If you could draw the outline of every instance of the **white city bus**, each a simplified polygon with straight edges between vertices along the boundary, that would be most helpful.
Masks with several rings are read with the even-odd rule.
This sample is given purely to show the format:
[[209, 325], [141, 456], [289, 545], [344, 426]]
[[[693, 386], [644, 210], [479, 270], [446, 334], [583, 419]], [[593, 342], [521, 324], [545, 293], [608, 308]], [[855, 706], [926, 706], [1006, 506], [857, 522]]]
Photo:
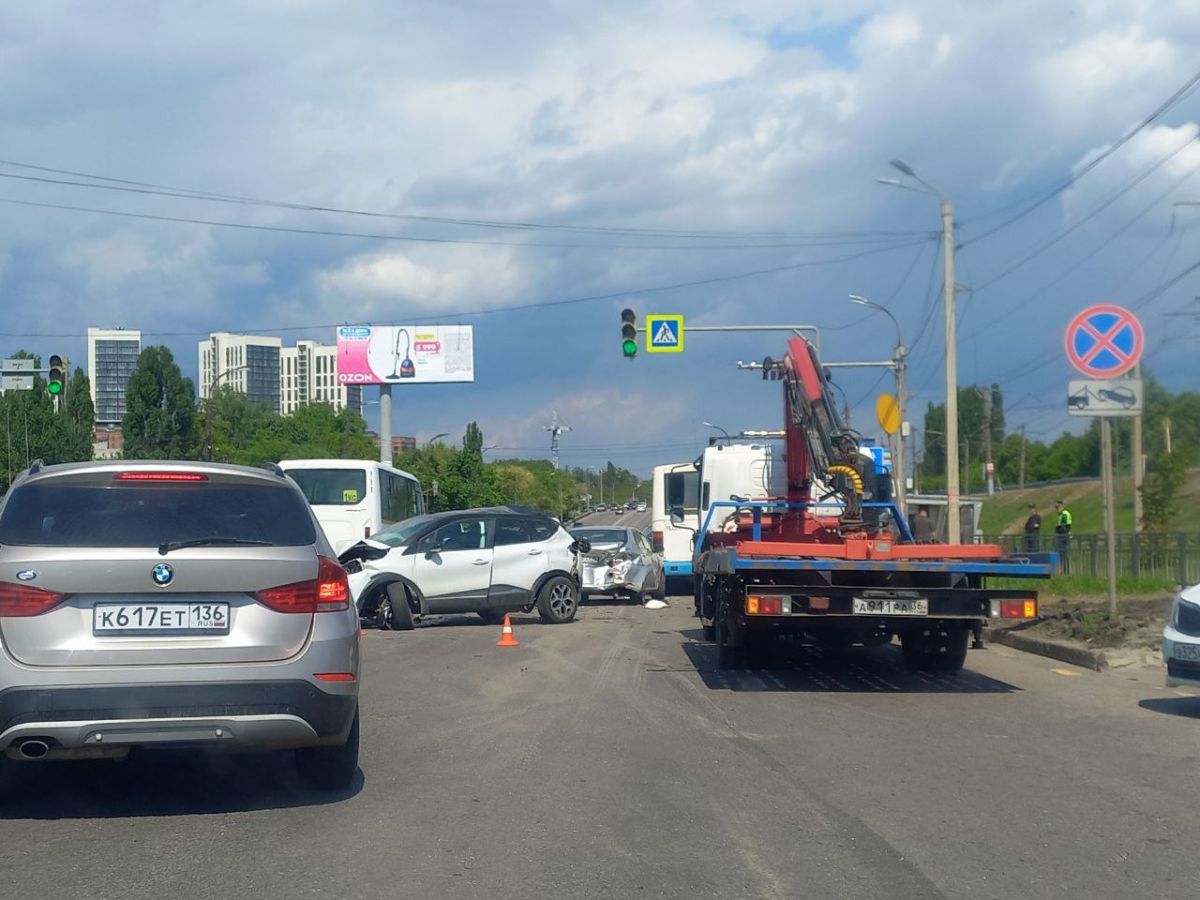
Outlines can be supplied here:
[[383, 526], [426, 512], [424, 496], [418, 479], [409, 473], [376, 461], [345, 459], [300, 459], [280, 461], [279, 465], [301, 488], [334, 549], [339, 552], [360, 539], [381, 530]]

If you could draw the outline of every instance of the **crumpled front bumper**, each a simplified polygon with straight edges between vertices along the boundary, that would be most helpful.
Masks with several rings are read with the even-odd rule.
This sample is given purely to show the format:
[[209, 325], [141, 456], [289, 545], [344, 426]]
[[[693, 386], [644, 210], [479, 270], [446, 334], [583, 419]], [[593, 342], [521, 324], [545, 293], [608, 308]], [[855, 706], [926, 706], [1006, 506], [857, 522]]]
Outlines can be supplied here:
[[582, 593], [591, 594], [617, 594], [640, 593], [650, 572], [649, 566], [632, 565], [623, 571], [615, 567], [602, 563], [589, 563], [585, 561], [581, 568], [580, 577], [580, 588]]

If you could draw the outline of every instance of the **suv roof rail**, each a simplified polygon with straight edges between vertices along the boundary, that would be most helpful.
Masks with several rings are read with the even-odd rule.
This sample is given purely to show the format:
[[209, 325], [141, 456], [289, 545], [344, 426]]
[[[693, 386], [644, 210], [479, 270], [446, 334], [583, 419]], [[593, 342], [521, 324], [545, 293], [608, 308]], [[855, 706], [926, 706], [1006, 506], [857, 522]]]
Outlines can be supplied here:
[[32, 462], [27, 470], [29, 474], [35, 474], [41, 469], [43, 465], [43, 461], [39, 458]]
[[267, 462], [262, 465], [261, 468], [271, 472], [279, 477], [285, 477], [286, 473], [276, 462]]

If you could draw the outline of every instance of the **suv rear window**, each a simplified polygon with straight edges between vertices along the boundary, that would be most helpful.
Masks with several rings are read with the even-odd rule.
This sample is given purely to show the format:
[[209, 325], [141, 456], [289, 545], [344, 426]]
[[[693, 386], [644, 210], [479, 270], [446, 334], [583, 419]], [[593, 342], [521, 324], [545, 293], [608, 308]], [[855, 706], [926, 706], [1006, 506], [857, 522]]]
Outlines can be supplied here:
[[264, 541], [274, 546], [302, 546], [316, 541], [311, 516], [303, 497], [291, 487], [254, 481], [225, 479], [196, 483], [115, 483], [107, 473], [102, 480], [91, 474], [85, 478], [57, 477], [25, 484], [12, 491], [0, 514], [0, 545], [80, 547], [156, 547], [165, 542], [212, 538]]

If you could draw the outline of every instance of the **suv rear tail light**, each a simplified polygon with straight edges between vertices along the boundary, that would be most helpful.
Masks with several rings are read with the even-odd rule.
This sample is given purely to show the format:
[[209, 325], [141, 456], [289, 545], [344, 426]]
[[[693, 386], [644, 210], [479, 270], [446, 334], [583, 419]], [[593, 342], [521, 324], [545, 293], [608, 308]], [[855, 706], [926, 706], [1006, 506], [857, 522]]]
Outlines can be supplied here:
[[320, 556], [317, 579], [283, 585], [259, 591], [256, 596], [261, 603], [278, 612], [285, 613], [311, 614], [315, 612], [333, 612], [344, 611], [349, 608], [350, 591], [346, 572], [337, 562]]
[[115, 481], [124, 482], [204, 482], [208, 481], [208, 476], [201, 473], [187, 472], [157, 471], [146, 471], [136, 470], [119, 473], [113, 477]]
[[0, 582], [0, 617], [28, 617], [40, 615], [60, 604], [65, 598], [64, 594], [24, 585]]

